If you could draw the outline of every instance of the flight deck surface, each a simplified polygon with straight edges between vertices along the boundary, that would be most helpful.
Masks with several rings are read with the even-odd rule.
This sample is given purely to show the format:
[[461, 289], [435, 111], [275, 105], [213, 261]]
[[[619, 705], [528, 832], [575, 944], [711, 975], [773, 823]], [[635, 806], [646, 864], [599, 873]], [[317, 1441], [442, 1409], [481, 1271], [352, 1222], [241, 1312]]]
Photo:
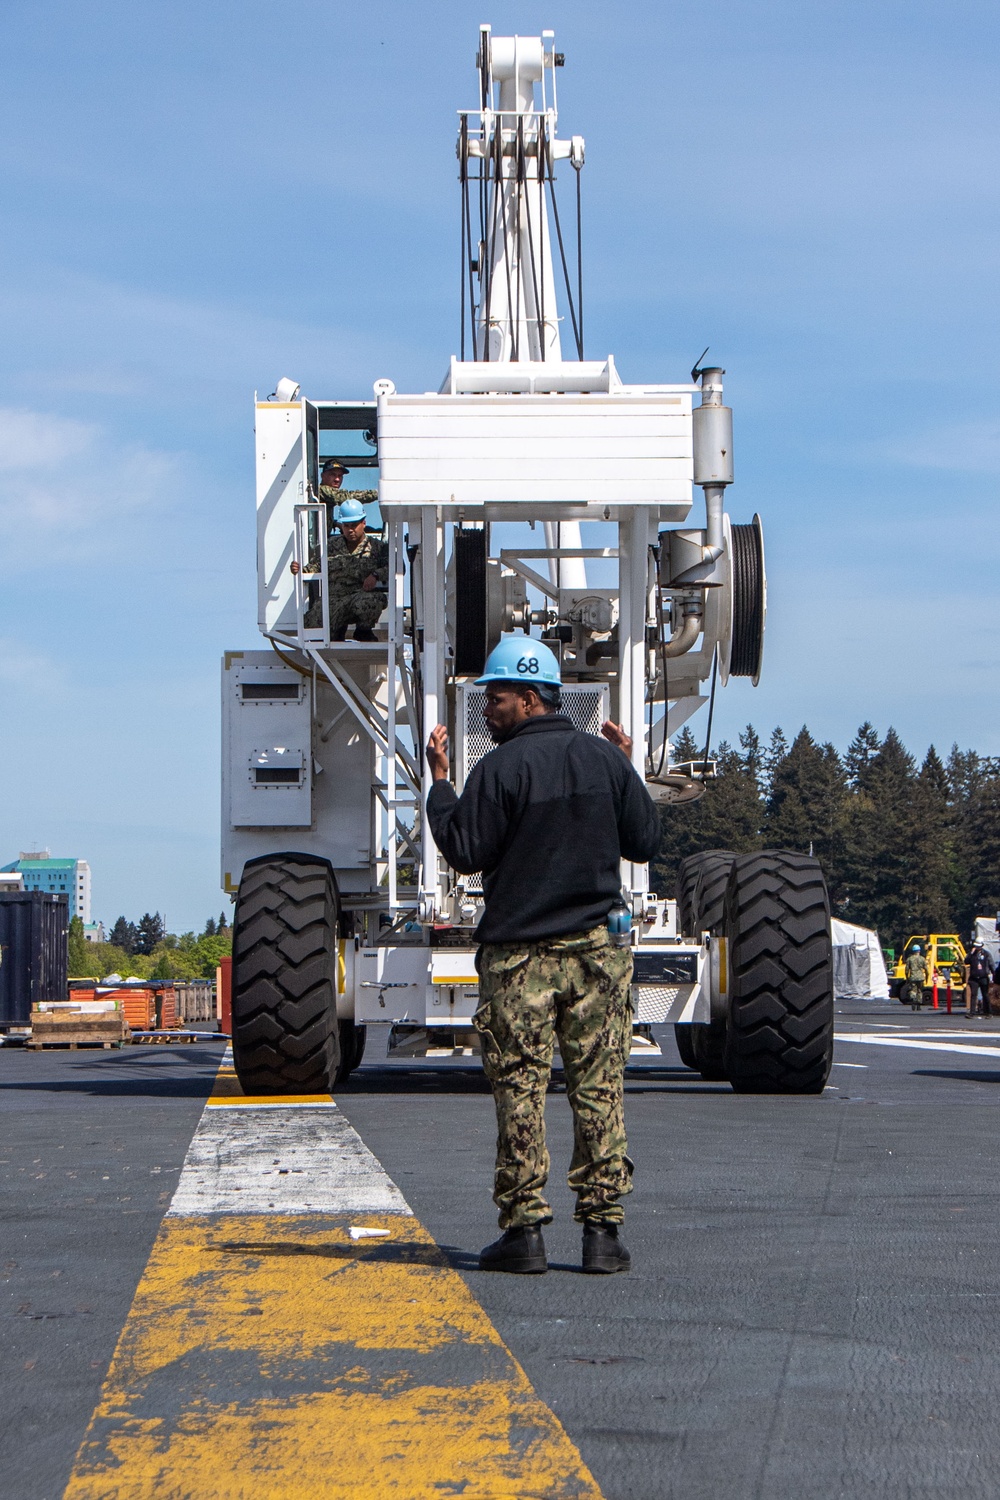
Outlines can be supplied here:
[[[224, 1068], [222, 1044], [105, 1053], [0, 1051], [5, 1203], [3, 1242], [5, 1421], [0, 1439], [4, 1492], [19, 1500], [95, 1497], [400, 1495], [670, 1497], [995, 1496], [1000, 1457], [996, 1420], [996, 1091], [1000, 1081], [1000, 1023], [892, 1005], [840, 1005], [834, 1070], [821, 1099], [739, 1096], [682, 1068], [665, 1029], [662, 1055], [629, 1068], [626, 1109], [637, 1187], [626, 1208], [631, 1274], [584, 1278], [565, 1174], [570, 1148], [570, 1116], [557, 1073], [548, 1111], [556, 1222], [545, 1232], [552, 1271], [539, 1279], [479, 1274], [476, 1252], [495, 1232], [489, 1195], [493, 1142], [492, 1102], [475, 1061], [386, 1063], [376, 1034], [367, 1061], [332, 1104], [243, 1108]], [[278, 1119], [295, 1121], [275, 1146]]]

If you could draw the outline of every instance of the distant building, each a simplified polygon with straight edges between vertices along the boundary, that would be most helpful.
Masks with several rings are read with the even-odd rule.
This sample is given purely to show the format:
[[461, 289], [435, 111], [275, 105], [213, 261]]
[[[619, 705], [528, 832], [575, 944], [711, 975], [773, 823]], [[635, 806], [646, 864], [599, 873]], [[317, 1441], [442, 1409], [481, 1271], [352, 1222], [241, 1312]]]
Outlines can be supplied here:
[[99, 922], [84, 923], [84, 937], [86, 941], [94, 943], [103, 943], [107, 941], [103, 923]]
[[86, 927], [91, 921], [91, 877], [89, 864], [83, 860], [63, 858], [52, 859], [48, 850], [21, 853], [19, 859], [0, 869], [0, 874], [21, 873], [25, 889], [67, 894], [70, 916], [79, 916]]
[[19, 872], [13, 871], [4, 871], [0, 873], [0, 892], [11, 892], [22, 891], [24, 888], [23, 876]]

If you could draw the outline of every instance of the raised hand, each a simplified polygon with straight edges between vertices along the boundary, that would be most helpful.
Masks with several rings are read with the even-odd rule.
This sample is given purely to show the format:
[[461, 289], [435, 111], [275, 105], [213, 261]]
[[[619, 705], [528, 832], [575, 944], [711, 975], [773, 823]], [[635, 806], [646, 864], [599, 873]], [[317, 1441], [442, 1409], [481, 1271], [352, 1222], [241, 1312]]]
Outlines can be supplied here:
[[601, 733], [608, 741], [620, 748], [627, 757], [631, 758], [633, 743], [632, 739], [625, 733], [621, 726], [609, 720], [602, 725]]

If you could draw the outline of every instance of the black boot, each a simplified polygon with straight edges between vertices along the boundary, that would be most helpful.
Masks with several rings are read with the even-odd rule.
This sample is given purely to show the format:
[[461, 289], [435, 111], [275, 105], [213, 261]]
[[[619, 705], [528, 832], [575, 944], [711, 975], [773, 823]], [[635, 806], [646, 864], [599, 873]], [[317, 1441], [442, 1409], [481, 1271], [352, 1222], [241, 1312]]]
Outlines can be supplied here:
[[354, 640], [364, 642], [375, 642], [377, 639], [375, 632], [369, 627], [357, 625], [354, 632]]
[[630, 1256], [624, 1244], [619, 1240], [619, 1225], [594, 1221], [585, 1221], [583, 1232], [583, 1254], [582, 1265], [584, 1273], [609, 1274], [630, 1270]]
[[510, 1228], [497, 1240], [485, 1248], [480, 1254], [479, 1269], [485, 1271], [507, 1272], [518, 1274], [540, 1274], [547, 1271], [547, 1260], [541, 1228], [536, 1225]]

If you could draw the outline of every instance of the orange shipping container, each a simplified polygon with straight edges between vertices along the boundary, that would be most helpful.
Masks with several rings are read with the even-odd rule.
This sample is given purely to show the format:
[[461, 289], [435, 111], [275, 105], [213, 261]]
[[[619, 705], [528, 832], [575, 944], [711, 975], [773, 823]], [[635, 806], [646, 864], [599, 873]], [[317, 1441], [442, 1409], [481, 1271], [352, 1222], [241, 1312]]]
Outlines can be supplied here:
[[124, 1013], [126, 1025], [131, 1030], [149, 1030], [155, 1028], [155, 999], [151, 990], [135, 986], [98, 990], [97, 999], [114, 999], [119, 1002]]

